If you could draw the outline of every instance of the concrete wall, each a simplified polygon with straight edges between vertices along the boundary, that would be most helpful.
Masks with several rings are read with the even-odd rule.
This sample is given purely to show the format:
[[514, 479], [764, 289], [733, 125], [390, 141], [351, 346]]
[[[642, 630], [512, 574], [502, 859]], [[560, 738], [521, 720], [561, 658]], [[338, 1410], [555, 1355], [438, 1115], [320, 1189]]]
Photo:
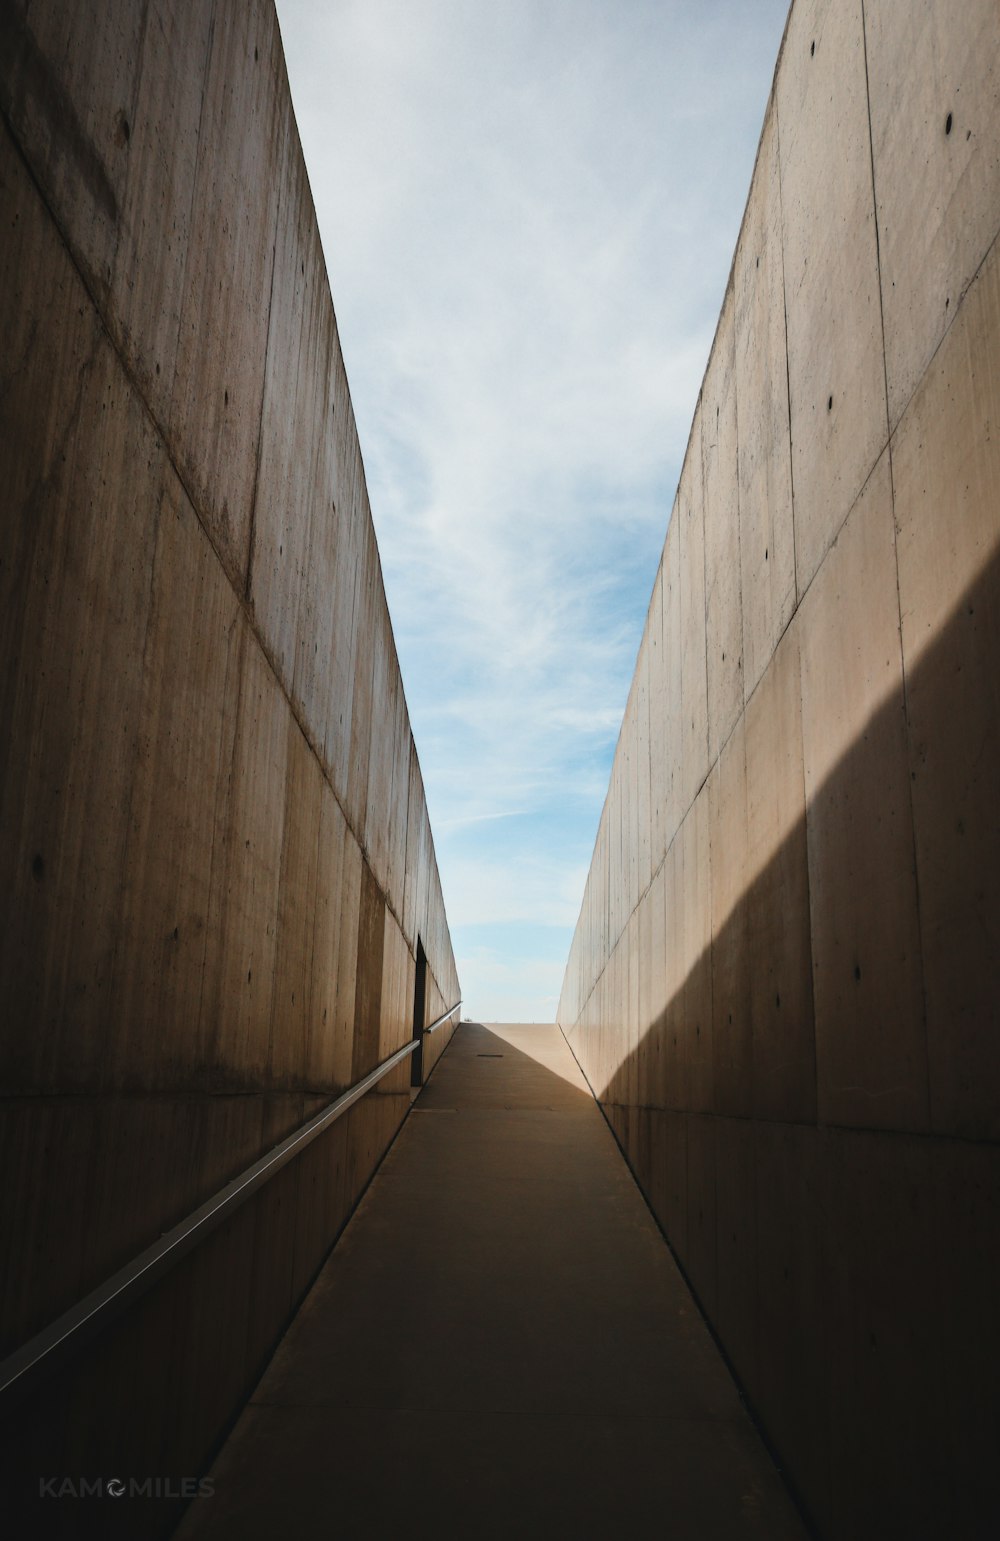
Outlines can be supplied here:
[[1000, 1152], [1000, 390], [1000, 16], [993, 0], [794, 0], [768, 106], [749, 198], [656, 579], [559, 1007], [559, 1019], [818, 1533], [826, 1537], [983, 1537], [1000, 1532], [1000, 1489], [996, 1486]]
[[[0, 8], [0, 311], [0, 651], [0, 842], [2, 1041], [0, 1248], [8, 1259], [0, 1299], [0, 1353], [30, 1336], [410, 1036], [418, 936], [429, 958], [426, 1021], [456, 1003], [459, 992], [421, 781], [388, 614], [339, 338], [271, 0], [17, 0]], [[246, 1393], [410, 1104], [406, 1062], [180, 1267], [32, 1408], [17, 1411], [19, 1476], [197, 1472]], [[124, 1522], [129, 1536], [163, 1528], [170, 1510], [149, 1502]], [[426, 1071], [449, 1039], [445, 1028], [425, 1046]]]

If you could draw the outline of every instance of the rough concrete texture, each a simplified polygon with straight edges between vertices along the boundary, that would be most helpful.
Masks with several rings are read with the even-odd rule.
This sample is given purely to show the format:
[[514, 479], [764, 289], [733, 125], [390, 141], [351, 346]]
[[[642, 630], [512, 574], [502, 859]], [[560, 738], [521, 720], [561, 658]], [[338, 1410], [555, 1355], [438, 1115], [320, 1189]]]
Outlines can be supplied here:
[[[995, 1465], [1000, 1349], [994, 1305], [1000, 1189], [1000, 849], [995, 791], [1000, 748], [1000, 14], [989, 0], [956, 7], [939, 0], [794, 0], [776, 73], [739, 241], [648, 615], [640, 659], [650, 686], [630, 695], [559, 1007], [559, 1020], [820, 1536], [981, 1538], [1000, 1531]], [[627, 774], [648, 744], [650, 795], [631, 796]], [[636, 885], [632, 869], [650, 846], [650, 882]]]
[[192, 1504], [178, 1534], [185, 1538], [382, 1537], [408, 1531], [445, 1537], [676, 1537], [678, 1541], [790, 1541], [806, 1533], [564, 1040], [554, 1026], [464, 1025], [458, 1031], [211, 1470], [215, 1496]]
[[[6, 899], [0, 951], [3, 1002], [0, 1246], [12, 1258], [0, 1299], [0, 1353], [37, 1331], [411, 1035], [418, 938], [428, 958], [425, 1022], [455, 1004], [459, 991], [419, 771], [394, 647], [341, 351], [271, 0], [126, 0], [113, 4], [34, 0], [0, 9], [0, 177], [4, 220], [0, 293], [5, 358], [0, 389], [0, 887]], [[116, 1430], [134, 1470], [194, 1471], [235, 1411], [407, 1110], [410, 1077], [404, 1064], [96, 1347], [17, 1422], [14, 1469], [107, 1469]], [[427, 1069], [448, 1041], [450, 1026], [427, 1041]], [[168, 1521], [151, 1505], [143, 1524]]]

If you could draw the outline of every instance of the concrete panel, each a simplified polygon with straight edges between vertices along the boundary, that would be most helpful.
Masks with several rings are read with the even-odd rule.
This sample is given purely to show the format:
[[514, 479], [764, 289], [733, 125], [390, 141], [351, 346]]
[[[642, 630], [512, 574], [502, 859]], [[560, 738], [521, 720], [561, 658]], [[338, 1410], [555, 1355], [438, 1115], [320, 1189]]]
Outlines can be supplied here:
[[716, 1181], [716, 1135], [720, 1121], [707, 1117], [689, 1117], [686, 1122], [687, 1134], [686, 1174], [687, 1178], [687, 1236], [683, 1262], [692, 1287], [707, 1315], [714, 1320], [717, 1314]]
[[294, 1262], [293, 1295], [298, 1300], [310, 1285], [346, 1218], [345, 1177], [347, 1124], [340, 1119], [298, 1158], [297, 1211]]
[[337, 981], [337, 1003], [334, 1047], [332, 1051], [336, 1081], [347, 1087], [353, 1080], [353, 1051], [358, 984], [357, 973], [358, 944], [364, 859], [360, 849], [350, 830], [346, 826], [343, 849], [343, 872], [340, 911], [339, 971]]
[[891, 490], [887, 455], [882, 458], [801, 607], [802, 708], [819, 1115], [824, 1121], [883, 1128], [926, 1128], [928, 1116], [927, 1060], [899, 632]]
[[[113, 335], [159, 425], [169, 421], [182, 309], [198, 148], [201, 108], [211, 44], [215, 0], [192, 0], [180, 6], [170, 0], [147, 0], [135, 96], [131, 116], [123, 104], [115, 113], [119, 158], [125, 157], [127, 172], [122, 192], [107, 317]], [[58, 10], [79, 15], [83, 8], [60, 6]], [[117, 7], [96, 7], [105, 17]], [[156, 248], [156, 261], [148, 260], [149, 249]], [[141, 7], [131, 6], [132, 15], [137, 18]]]
[[665, 769], [664, 792], [665, 805], [664, 842], [668, 847], [679, 828], [686, 810], [683, 804], [683, 746], [682, 663], [680, 515], [676, 503], [666, 533], [662, 563], [663, 583], [663, 620], [664, 682], [662, 748]]
[[710, 801], [706, 785], [690, 811], [679, 835], [679, 855], [675, 875], [679, 883], [674, 898], [680, 909], [681, 959], [680, 976], [680, 1003], [684, 1053], [684, 1101], [679, 1105], [695, 1113], [713, 1108], [712, 985], [711, 972], [711, 886]]
[[[611, 795], [609, 802], [609, 877], [611, 894], [609, 940], [612, 945], [617, 944], [627, 924], [629, 911], [627, 836], [625, 826], [627, 787], [626, 752], [621, 735], [612, 771]], [[623, 719], [622, 735], [626, 726]]]
[[358, 572], [359, 580], [354, 657], [354, 679], [351, 697], [350, 750], [347, 770], [345, 813], [355, 836], [366, 850], [368, 844], [366, 826], [368, 806], [368, 790], [372, 748], [374, 673], [378, 642], [376, 628], [378, 580], [378, 560], [373, 529], [359, 522], [360, 547]]
[[713, 1106], [718, 1113], [749, 1116], [753, 1107], [753, 1046], [750, 995], [750, 963], [748, 941], [750, 872], [748, 863], [746, 763], [744, 721], [741, 717], [707, 782], [711, 860], [711, 967]]
[[663, 1115], [663, 1158], [665, 1163], [663, 1210], [657, 1215], [677, 1256], [684, 1258], [687, 1253], [687, 1115], [667, 1111]]
[[384, 1059], [411, 1036], [411, 1023], [403, 1020], [402, 989], [402, 964], [401, 951], [405, 951], [400, 932], [393, 916], [387, 910], [385, 915], [379, 1035], [379, 1060]]
[[[938, 1461], [939, 1428], [936, 1407], [940, 1381], [940, 1334], [930, 1192], [932, 1163], [929, 1141], [835, 1131], [830, 1137], [830, 1222], [839, 1244], [831, 1257], [830, 1298], [826, 1325], [830, 1336], [830, 1396], [831, 1519], [833, 1534], [855, 1534], [874, 1538], [888, 1534], [933, 1535], [942, 1531], [928, 1520], [925, 1480]], [[937, 1516], [947, 1531], [951, 1528], [944, 1515]], [[912, 1480], [915, 1471], [925, 1474], [922, 1482]]]
[[18, 1269], [9, 1270], [2, 1304], [6, 1350], [44, 1326], [223, 1184], [302, 1120], [302, 1097], [277, 1099], [266, 1130], [262, 1125], [263, 1098], [245, 1095], [197, 1098], [181, 1092], [177, 1097], [119, 1094], [110, 1102], [96, 1098], [24, 1099], [6, 1109], [0, 1123], [4, 1169], [13, 1176], [0, 1207], [0, 1235], [5, 1251], [22, 1257]]
[[743, 633], [743, 668], [746, 699], [751, 696], [794, 609], [796, 601], [789, 420], [777, 118], [773, 99], [763, 127], [757, 165], [735, 259], [735, 367], [738, 438], [738, 485]]
[[650, 743], [650, 640], [645, 633], [640, 645], [636, 669], [637, 688], [636, 699], [635, 747], [637, 801], [635, 815], [638, 844], [637, 894], [640, 898], [648, 889], [652, 874], [652, 833]]
[[753, 1390], [754, 1403], [782, 1466], [791, 1473], [810, 1515], [828, 1515], [831, 1493], [830, 1454], [830, 1345], [829, 1324], [832, 1252], [838, 1243], [829, 1226], [826, 1173], [827, 1133], [810, 1128], [766, 1122], [755, 1123], [758, 1335], [759, 1375]]
[[8, 300], [24, 308], [10, 333], [16, 369], [3, 402], [4, 483], [10, 490], [3, 517], [5, 670], [0, 797], [0, 861], [9, 910], [0, 948], [10, 1018], [35, 1026], [8, 1043], [6, 1088], [92, 1085], [102, 1068], [135, 758], [144, 643], [164, 456], [141, 405], [121, 378], [108, 345], [70, 315], [61, 344], [46, 341], [45, 315], [86, 308], [85, 293], [70, 271], [33, 189], [12, 157], [5, 156], [4, 183], [18, 227], [12, 253], [36, 264], [20, 272], [34, 299], [15, 281]]
[[30, 8], [4, 6], [0, 53], [4, 113], [94, 298], [104, 305], [108, 298], [131, 155], [130, 130], [134, 119], [146, 7], [123, 0], [67, 6], [55, 0], [34, 0]]
[[238, 603], [176, 477], [167, 473], [159, 520], [138, 722], [138, 757], [129, 813], [128, 860], [124, 877], [110, 1024], [107, 1076], [116, 1087], [176, 1085], [177, 1065], [189, 1058], [201, 1063], [207, 1044], [199, 1035], [200, 1008], [206, 981], [216, 979], [220, 962], [220, 932], [212, 922], [212, 863], [204, 861], [224, 812], [213, 792], [192, 795], [192, 788], [215, 789], [226, 786], [233, 760], [246, 630], [239, 622]]
[[429, 938], [429, 927], [431, 911], [431, 882], [433, 858], [433, 846], [426, 806], [423, 806], [419, 823], [419, 835], [420, 851], [416, 903], [417, 926], [421, 936]]
[[209, 948], [218, 948], [218, 970], [206, 971], [201, 1010], [201, 1032], [215, 1079], [224, 1086], [242, 1084], [267, 1072], [270, 1039], [283, 828], [283, 820], [272, 816], [274, 808], [285, 808], [288, 741], [291, 712], [252, 632], [245, 638], [231, 779], [228, 795], [219, 795], [209, 913]]
[[338, 1014], [338, 985], [341, 975], [341, 912], [345, 889], [344, 876], [345, 820], [326, 781], [321, 784], [317, 846], [316, 900], [312, 920], [306, 1025], [307, 1044], [304, 1072], [307, 1084], [324, 1087], [332, 1091], [345, 1088], [350, 1078], [349, 1043], [345, 1043]]
[[606, 863], [608, 895], [608, 919], [607, 950], [608, 954], [621, 933], [623, 908], [625, 903], [624, 886], [620, 879], [621, 832], [620, 827], [620, 762], [617, 748], [612, 763], [607, 797]]
[[730, 286], [724, 300], [715, 341], [702, 389], [702, 451], [704, 487], [704, 562], [709, 761], [714, 762], [730, 735], [744, 703], [743, 638], [737, 436], [737, 396], [735, 366], [734, 291]]
[[262, 1188], [254, 1203], [255, 1229], [251, 1267], [254, 1285], [249, 1304], [246, 1351], [247, 1377], [262, 1374], [273, 1351], [276, 1324], [284, 1325], [290, 1320], [294, 1304], [293, 1286], [295, 1266], [295, 1248], [298, 1220], [297, 1186], [301, 1174], [295, 1165], [283, 1169]]
[[[11, 384], [0, 399], [0, 454], [6, 496], [0, 528], [0, 642], [8, 665], [0, 674], [0, 790], [6, 798], [8, 778], [17, 775], [15, 716], [30, 709], [31, 682], [26, 663], [42, 620], [28, 581], [41, 535], [41, 572], [44, 580], [46, 546], [51, 540], [52, 516], [32, 517], [44, 488], [61, 474], [62, 458], [72, 440], [84, 390], [100, 345], [99, 323], [84, 302], [85, 290], [54, 231], [5, 125], [0, 125], [0, 190], [9, 213], [0, 294]], [[41, 277], [49, 313], [59, 324], [48, 328], [39, 325], [43, 310], [31, 289], [36, 276]], [[1, 848], [4, 855], [12, 850], [10, 833]]]
[[375, 1165], [384, 1148], [382, 1133], [383, 1106], [391, 1100], [373, 1091], [352, 1107], [345, 1116], [349, 1128], [345, 1174], [345, 1195], [348, 1205], [353, 1208], [368, 1182]]
[[797, 0], [790, 14], [777, 86], [797, 589], [801, 597], [871, 471], [888, 435], [861, 0], [830, 4], [825, 0]]
[[702, 450], [703, 410], [699, 402], [679, 485], [674, 517], [678, 522], [682, 726], [680, 736], [681, 775], [679, 816], [685, 816], [705, 778], [709, 767], [705, 610], [705, 573]]
[[749, 1004], [753, 1041], [753, 1110], [756, 1117], [812, 1122], [816, 1115], [816, 1078], [800, 684], [799, 625], [788, 629], [746, 710], [747, 844], [749, 886], [743, 902], [748, 914]]
[[418, 855], [420, 848], [421, 811], [424, 805], [423, 784], [415, 745], [411, 737], [409, 749], [408, 785], [406, 823], [405, 867], [402, 918], [404, 935], [415, 952], [417, 936], [417, 893], [419, 868]]
[[[256, 1225], [255, 1203], [245, 1206], [177, 1267], [173, 1349], [166, 1379], [171, 1389], [158, 1395], [177, 1422], [165, 1432], [164, 1447], [191, 1452], [203, 1446], [210, 1430], [219, 1428], [229, 1408], [246, 1398], [254, 1379], [247, 1375], [247, 1352]], [[194, 1383], [201, 1387], [196, 1407], [189, 1409], [190, 1397], [183, 1392]]]
[[621, 865], [623, 888], [622, 921], [626, 922], [633, 912], [637, 901], [637, 876], [638, 872], [636, 812], [637, 790], [635, 743], [636, 683], [634, 678], [623, 721], [620, 740], [621, 768], [620, 812], [621, 816]]
[[667, 1007], [669, 984], [666, 972], [666, 896], [665, 864], [661, 863], [652, 880], [646, 903], [649, 916], [649, 945], [646, 995], [648, 1018], [644, 1046], [645, 1058], [640, 1077], [640, 1095], [643, 1102], [653, 1107], [663, 1107], [663, 1074]]
[[602, 1082], [606, 1079], [614, 1094], [612, 1099], [615, 1104], [627, 1103], [628, 1089], [629, 986], [628, 958], [626, 948], [618, 943], [609, 962], [607, 1002], [602, 1027], [606, 1024], [610, 1031], [603, 1031], [600, 1039]]
[[[350, 707], [350, 693], [345, 681], [345, 661], [335, 653], [339, 601], [338, 566], [341, 545], [346, 538], [346, 520], [343, 527], [337, 499], [340, 494], [329, 427], [343, 407], [332, 380], [339, 355], [332, 313], [328, 313], [329, 346], [324, 360], [323, 426], [313, 465], [314, 482], [308, 553], [299, 591], [296, 653], [290, 693], [331, 783], [343, 791], [343, 779], [337, 781], [337, 767], [328, 749], [340, 741], [340, 714]], [[330, 718], [337, 713], [337, 734], [333, 734]]]
[[945, 1140], [936, 1144], [931, 1179], [931, 1228], [940, 1306], [935, 1318], [941, 1333], [936, 1362], [941, 1378], [923, 1394], [938, 1437], [932, 1470], [939, 1495], [930, 1511], [930, 1524], [962, 1535], [997, 1527], [1000, 1511], [992, 1459], [1000, 1433], [1000, 1415], [995, 1394], [995, 1367], [1000, 1361], [1000, 1323], [995, 1307], [995, 1282], [1000, 1272], [1000, 1147]]
[[323, 748], [324, 762], [340, 801], [346, 810], [350, 775], [356, 661], [362, 616], [361, 597], [364, 569], [360, 512], [353, 507], [354, 481], [338, 472], [337, 486], [343, 488], [339, 502], [333, 502], [328, 517], [317, 521], [317, 534], [313, 555], [325, 580], [330, 571], [332, 550], [333, 580], [323, 601], [329, 608], [331, 627], [328, 662], [324, 674], [328, 702], [321, 710], [326, 725]]
[[638, 980], [637, 1038], [635, 1052], [635, 1105], [648, 1105], [649, 1067], [651, 1052], [650, 1036], [653, 1030], [651, 999], [652, 993], [653, 912], [648, 893], [640, 902], [636, 912]]
[[377, 725], [386, 725], [390, 732], [379, 735], [381, 742], [374, 746], [370, 758], [364, 826], [366, 851], [375, 878], [384, 891], [388, 889], [389, 859], [389, 828], [391, 815], [394, 746], [392, 735], [395, 720], [398, 674], [396, 668], [389, 617], [379, 577], [375, 603], [374, 628], [372, 637], [374, 661], [372, 689], [372, 733], [378, 733]]
[[[412, 741], [402, 681], [393, 643], [394, 705], [395, 709], [392, 736], [392, 783], [387, 834], [388, 856], [388, 890], [395, 897], [401, 920], [404, 903], [410, 768]], [[441, 950], [439, 945], [434, 949], [437, 956]]]
[[626, 1099], [631, 1108], [638, 1102], [638, 1066], [637, 1061], [640, 1026], [640, 983], [643, 964], [641, 938], [640, 911], [636, 910], [630, 915], [619, 952], [621, 958], [625, 1021], [627, 1025], [628, 1054], [624, 1063]]
[[612, 953], [598, 982], [595, 1010], [596, 1021], [588, 1056], [589, 1074], [596, 1093], [611, 1105], [620, 1100], [620, 1093], [612, 1073], [614, 1066], [609, 1063], [610, 1050], [615, 1050], [620, 1057], [623, 1053], [623, 1021], [618, 998], [619, 957], [617, 949]]
[[[336, 346], [334, 324], [315, 215], [296, 135], [284, 137], [280, 181], [283, 203], [275, 245], [273, 282], [268, 313], [268, 341], [254, 501], [248, 595], [255, 621], [284, 688], [292, 695], [296, 669], [301, 676], [306, 648], [318, 662], [319, 631], [328, 649], [330, 633], [313, 606], [305, 607], [306, 594], [313, 598], [308, 578], [316, 558], [327, 555], [327, 543], [312, 536], [312, 521], [325, 521], [330, 494], [328, 459], [332, 436], [331, 358]], [[313, 742], [323, 743], [325, 721], [323, 715], [308, 724]], [[320, 567], [327, 582], [333, 577], [327, 562]]]
[[0, 1113], [0, 1157], [7, 1178], [0, 1189], [0, 1239], [5, 1257], [22, 1259], [22, 1266], [5, 1268], [0, 1293], [0, 1351], [5, 1355], [32, 1334], [40, 1330], [79, 1297], [85, 1285], [85, 1257], [88, 1219], [79, 1188], [75, 1190], [69, 1178], [83, 1186], [94, 1168], [99, 1135], [97, 1110], [91, 1098], [56, 1099], [6, 1099]]
[[681, 843], [679, 837], [671, 843], [663, 863], [664, 916], [664, 945], [666, 996], [660, 1062], [660, 1088], [656, 1104], [671, 1109], [686, 1108], [686, 1090], [685, 1059], [686, 1041], [683, 1002], [684, 973], [683, 968], [683, 871]]
[[925, 976], [933, 1127], [944, 1133], [991, 1139], [1000, 1135], [1000, 972], [1000, 830], [996, 815], [996, 768], [1000, 755], [1000, 497], [1000, 444], [995, 426], [1000, 419], [1000, 251], [995, 247], [897, 430], [892, 447], [900, 591], [922, 940]]
[[639, 913], [637, 908], [630, 916], [618, 947], [619, 977], [622, 999], [622, 1021], [626, 1027], [627, 1055], [621, 1060], [622, 1037], [607, 1046], [618, 1076], [619, 1093], [618, 1100], [634, 1108], [639, 1097], [638, 1074], [639, 1012], [639, 975], [643, 966], [639, 922]]
[[663, 564], [661, 560], [654, 585], [645, 628], [648, 651], [648, 685], [650, 788], [650, 866], [654, 872], [661, 862], [666, 849], [667, 795], [668, 780], [667, 749], [666, 674], [663, 638]]
[[211, 54], [203, 99], [180, 332], [170, 414], [171, 443], [186, 484], [232, 581], [241, 591], [246, 581], [264, 385], [269, 311], [285, 137], [291, 119], [290, 104], [278, 96], [284, 84], [277, 20], [272, 6], [256, 3], [249, 5], [218, 4], [214, 17]]
[[319, 860], [318, 841], [324, 785], [322, 771], [295, 718], [288, 714], [284, 823], [281, 846], [271, 1024], [267, 1077], [270, 1085], [300, 1086], [304, 1066], [307, 1062], [310, 1036], [311, 980], [313, 969], [314, 922], [318, 900]]
[[352, 1080], [356, 1080], [369, 1071], [379, 1062], [382, 988], [386, 921], [385, 900], [366, 861], [362, 865], [357, 941], [356, 985], [352, 1061]]
[[890, 425], [894, 428], [1000, 227], [1000, 75], [996, 7], [992, 0], [964, 0], [959, 25], [954, 8], [940, 0], [865, 0], [865, 20], [875, 187], [877, 201]]
[[754, 1386], [758, 1378], [755, 1132], [751, 1120], [715, 1119], [715, 1183], [717, 1275], [717, 1313], [715, 1323], [722, 1342], [742, 1384]]

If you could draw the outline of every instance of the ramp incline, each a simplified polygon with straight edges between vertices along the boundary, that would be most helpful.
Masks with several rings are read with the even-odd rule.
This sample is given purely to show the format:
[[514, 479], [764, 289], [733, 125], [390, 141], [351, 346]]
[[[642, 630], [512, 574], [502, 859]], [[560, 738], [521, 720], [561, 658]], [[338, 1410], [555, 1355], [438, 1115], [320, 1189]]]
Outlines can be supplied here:
[[788, 1541], [805, 1535], [781, 1480], [741, 1403], [733, 1381], [557, 1027], [465, 1024], [458, 1030], [216, 1461], [213, 1498], [194, 1503], [179, 1534], [187, 1541], [343, 1535], [381, 1537], [418, 1521], [425, 1533], [454, 1536], [621, 1534], [726, 1541], [741, 1537]]

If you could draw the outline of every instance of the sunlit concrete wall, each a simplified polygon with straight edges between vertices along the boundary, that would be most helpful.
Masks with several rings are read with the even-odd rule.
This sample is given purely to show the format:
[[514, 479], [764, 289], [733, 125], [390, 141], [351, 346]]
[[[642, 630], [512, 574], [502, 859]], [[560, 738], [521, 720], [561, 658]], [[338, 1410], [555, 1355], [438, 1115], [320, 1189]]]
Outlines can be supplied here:
[[[419, 769], [397, 662], [338, 333], [271, 0], [25, 0], [0, 7], [0, 337], [0, 827], [2, 1090], [0, 1353], [37, 1331], [411, 1035], [418, 936], [429, 958], [426, 1022], [455, 1004], [459, 991]], [[195, 1473], [247, 1390], [410, 1104], [407, 1061], [204, 1245], [47, 1395], [47, 1442], [22, 1460], [77, 1472]], [[427, 1042], [425, 1071], [447, 1043], [449, 1027]]]
[[994, 0], [794, 0], [766, 114], [753, 181], [650, 605], [560, 1002], [559, 1019], [802, 1502], [824, 1537], [982, 1537], [999, 1533], [997, 1240], [1000, 1182], [1000, 252], [1000, 13]]

